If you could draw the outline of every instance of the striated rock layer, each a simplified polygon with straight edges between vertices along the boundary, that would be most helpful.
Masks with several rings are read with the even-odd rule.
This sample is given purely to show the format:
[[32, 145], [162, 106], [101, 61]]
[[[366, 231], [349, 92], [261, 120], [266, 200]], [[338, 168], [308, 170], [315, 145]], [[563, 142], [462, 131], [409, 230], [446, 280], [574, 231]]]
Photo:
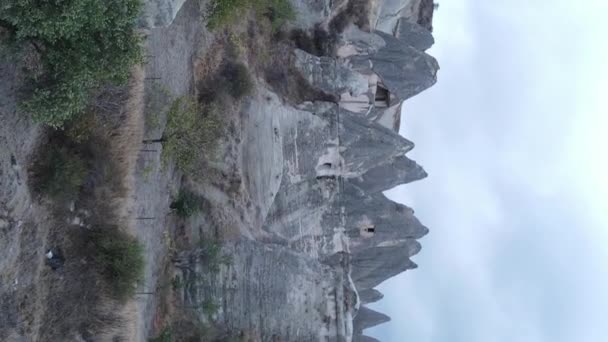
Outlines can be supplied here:
[[[266, 229], [288, 239], [292, 247], [315, 251], [323, 262], [329, 263], [337, 253], [347, 253], [351, 280], [358, 294], [357, 310], [354, 314], [352, 337], [353, 341], [371, 341], [375, 340], [363, 335], [363, 330], [390, 320], [387, 316], [369, 309], [364, 305], [379, 300], [383, 295], [373, 288], [390, 277], [417, 266], [410, 258], [420, 250], [418, 240], [429, 231], [414, 217], [412, 209], [388, 199], [381, 193], [396, 186], [424, 178], [428, 174], [405, 155], [414, 145], [397, 134], [399, 127], [403, 102], [435, 84], [439, 67], [435, 59], [425, 52], [433, 45], [432, 28], [433, 1], [414, 0], [350, 1], [334, 2], [332, 9], [310, 5], [310, 11], [323, 8], [315, 25], [332, 29], [340, 16], [357, 6], [367, 9], [366, 18], [359, 18], [341, 25], [335, 56], [314, 56], [303, 51], [296, 51], [296, 67], [313, 86], [340, 99], [337, 105], [319, 110], [317, 105], [308, 109], [336, 129], [337, 133], [314, 137], [314, 141], [326, 143], [307, 152], [316, 151], [317, 155], [307, 155], [298, 159], [316, 160], [315, 170], [298, 167], [298, 184], [283, 183], [267, 221]], [[316, 222], [302, 221], [302, 215], [292, 215], [297, 203], [285, 205], [296, 198], [301, 203], [307, 203], [306, 210], [317, 215]], [[309, 17], [297, 24], [302, 27], [309, 23]], [[293, 141], [296, 146], [305, 146], [304, 142]], [[296, 136], [309, 136], [302, 130]], [[297, 165], [307, 165], [302, 160]], [[317, 225], [318, 233], [313, 232]]]
[[389, 317], [364, 306], [382, 299], [382, 294], [373, 288], [387, 279], [417, 266], [411, 259], [422, 248], [417, 240], [429, 232], [418, 220], [411, 208], [388, 199], [382, 193], [398, 185], [422, 179], [427, 176], [422, 167], [406, 155], [415, 145], [398, 134], [402, 102], [434, 85], [439, 67], [436, 60], [425, 52], [435, 42], [430, 32], [433, 2], [425, 0], [291, 0], [299, 15], [293, 27], [306, 32], [322, 29], [335, 37], [334, 51], [318, 56], [299, 49], [294, 51], [294, 67], [311, 86], [336, 98], [335, 102], [314, 101], [295, 105], [287, 103], [263, 84], [242, 109], [243, 139], [239, 146], [238, 167], [243, 173], [241, 196], [249, 201], [236, 216], [227, 212], [217, 216], [228, 217], [246, 233], [247, 239], [226, 243], [225, 251], [235, 257], [231, 265], [223, 267], [218, 277], [200, 277], [204, 271], [193, 255], [182, 259], [192, 261], [183, 270], [183, 276], [198, 285], [186, 288], [186, 301], [199, 303], [206, 298], [220, 298], [221, 309], [216, 319], [232, 331], [245, 331], [262, 341], [376, 341], [363, 335], [365, 329], [388, 321]]

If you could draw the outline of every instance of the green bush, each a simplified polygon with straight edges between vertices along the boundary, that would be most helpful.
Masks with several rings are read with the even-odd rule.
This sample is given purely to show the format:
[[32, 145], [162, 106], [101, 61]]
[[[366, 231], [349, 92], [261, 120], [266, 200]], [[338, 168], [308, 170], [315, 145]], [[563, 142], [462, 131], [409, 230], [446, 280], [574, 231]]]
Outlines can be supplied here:
[[202, 109], [193, 99], [186, 97], [180, 97], [173, 102], [167, 115], [167, 124], [160, 142], [163, 142], [162, 160], [165, 165], [171, 157], [181, 171], [190, 175], [196, 175], [200, 170], [200, 166], [197, 162], [201, 161], [204, 153], [212, 153], [216, 150], [217, 143], [222, 133], [217, 107], [211, 104]]
[[9, 31], [13, 39], [20, 45], [31, 44], [38, 50], [44, 70], [43, 76], [35, 80], [33, 94], [22, 102], [22, 109], [32, 114], [36, 120], [54, 127], [62, 127], [64, 122], [80, 113], [87, 105], [91, 93], [98, 87], [106, 83], [124, 83], [128, 79], [131, 67], [143, 59], [140, 46], [141, 37], [136, 34], [135, 25], [141, 6], [141, 0], [95, 0], [61, 1], [4, 0], [0, 8], [0, 24]]
[[179, 217], [185, 218], [190, 216], [200, 211], [202, 207], [202, 201], [201, 197], [187, 190], [181, 190], [178, 195], [177, 199], [171, 203], [170, 208], [176, 212]]
[[199, 84], [199, 102], [212, 105], [214, 104], [218, 107], [223, 107], [228, 102], [234, 102], [231, 100], [239, 100], [252, 93], [254, 86], [254, 82], [247, 68], [244, 64], [230, 60], [226, 60], [221, 66], [218, 73], [212, 77]]
[[273, 30], [278, 30], [285, 22], [295, 19], [295, 13], [289, 1], [290, 0], [212, 0], [207, 9], [207, 25], [209, 29], [216, 29], [233, 22], [239, 18], [241, 18], [243, 14], [251, 9], [255, 10], [256, 14], [261, 17], [265, 17], [269, 19], [272, 25]]
[[226, 92], [235, 99], [240, 99], [245, 96], [250, 94], [252, 92], [254, 84], [246, 66], [241, 63], [229, 62], [222, 67], [219, 85], [225, 87]]
[[77, 196], [84, 181], [89, 171], [89, 167], [80, 155], [63, 146], [50, 145], [49, 150], [39, 152], [38, 158], [33, 167], [31, 174], [34, 190], [55, 199], [66, 200], [72, 200]]
[[257, 2], [258, 9], [258, 13], [262, 14], [267, 17], [270, 21], [274, 32], [278, 31], [281, 27], [289, 21], [295, 20], [296, 15], [294, 10], [289, 0], [262, 0]]
[[212, 29], [216, 29], [238, 18], [242, 14], [249, 9], [249, 0], [212, 0], [209, 4], [207, 10], [208, 19], [207, 24], [208, 28]]
[[89, 234], [91, 256], [95, 264], [104, 275], [110, 286], [112, 293], [117, 299], [122, 300], [127, 299], [135, 294], [138, 281], [143, 278], [144, 270], [144, 253], [143, 246], [133, 237], [116, 226], [105, 226], [92, 229]]

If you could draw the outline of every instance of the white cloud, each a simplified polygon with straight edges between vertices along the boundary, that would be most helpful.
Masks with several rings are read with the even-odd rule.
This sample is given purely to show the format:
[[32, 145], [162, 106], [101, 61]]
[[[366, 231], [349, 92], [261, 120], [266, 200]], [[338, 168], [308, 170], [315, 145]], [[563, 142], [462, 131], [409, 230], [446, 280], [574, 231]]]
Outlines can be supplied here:
[[608, 304], [608, 277], [603, 264], [608, 256], [608, 201], [608, 160], [605, 156], [608, 146], [608, 114], [604, 100], [608, 77], [604, 63], [608, 58], [607, 48], [600, 45], [608, 28], [603, 17], [608, 10], [608, 2], [594, 0], [580, 4], [565, 0], [543, 1], [474, 2], [464, 0], [443, 2], [434, 22], [437, 44], [432, 51], [442, 66], [439, 84], [405, 104], [403, 134], [418, 144], [411, 156], [427, 168], [429, 179], [390, 191], [388, 196], [412, 206], [432, 233], [422, 240], [423, 250], [414, 259], [421, 268], [394, 278], [381, 286], [387, 296], [378, 306], [392, 316], [393, 321], [372, 331], [386, 341], [445, 342], [569, 341], [596, 342], [608, 340], [604, 311]]

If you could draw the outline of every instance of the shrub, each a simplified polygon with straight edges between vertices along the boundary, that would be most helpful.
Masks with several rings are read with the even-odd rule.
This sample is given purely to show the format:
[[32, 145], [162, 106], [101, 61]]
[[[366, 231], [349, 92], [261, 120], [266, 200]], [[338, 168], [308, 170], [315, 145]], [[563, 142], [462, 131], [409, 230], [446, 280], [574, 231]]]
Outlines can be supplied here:
[[207, 25], [209, 29], [216, 29], [231, 23], [241, 17], [247, 11], [254, 9], [258, 16], [268, 18], [274, 31], [280, 29], [283, 24], [295, 18], [295, 13], [292, 6], [288, 0], [212, 0], [209, 4], [207, 10]]
[[65, 121], [79, 114], [86, 107], [90, 95], [96, 88], [105, 83], [124, 83], [128, 79], [131, 66], [143, 59], [139, 45], [141, 38], [135, 33], [135, 23], [140, 11], [141, 0], [91, 0], [69, 1], [39, 1], [5, 0], [0, 7], [0, 22], [11, 34], [13, 39], [20, 44], [32, 44], [40, 54], [45, 73], [34, 82], [32, 95], [23, 101], [22, 109], [32, 114], [36, 120], [54, 127], [62, 127]]
[[201, 160], [204, 152], [214, 152], [218, 141], [222, 133], [217, 106], [209, 105], [204, 108], [198, 106], [196, 102], [190, 98], [186, 97], [180, 97], [173, 102], [167, 115], [167, 125], [162, 137], [159, 142], [163, 142], [162, 160], [165, 165], [171, 157], [175, 161], [177, 166], [182, 172], [194, 175], [200, 171], [196, 162]]
[[[224, 105], [226, 101], [235, 100], [239, 100], [252, 93], [254, 86], [254, 82], [247, 68], [244, 64], [228, 60], [222, 64], [218, 73], [202, 82], [198, 84], [199, 92], [199, 103], [215, 105], [220, 107]], [[229, 95], [232, 99], [227, 98]]]
[[196, 213], [201, 210], [202, 204], [202, 199], [197, 195], [187, 190], [181, 190], [178, 195], [177, 199], [171, 203], [170, 208], [176, 212], [179, 217], [185, 218], [190, 216]]
[[64, 146], [51, 145], [49, 150], [39, 152], [39, 156], [32, 169], [32, 177], [33, 187], [35, 191], [43, 194], [55, 199], [66, 200], [74, 199], [78, 194], [90, 169], [87, 164], [80, 155]]
[[242, 13], [249, 9], [249, 0], [212, 0], [209, 4], [207, 10], [207, 25], [211, 30], [216, 29], [236, 19]]
[[133, 237], [116, 226], [104, 226], [93, 228], [89, 233], [90, 249], [94, 263], [104, 275], [110, 287], [112, 294], [118, 299], [123, 300], [127, 299], [135, 294], [138, 281], [142, 279], [144, 270], [144, 261], [143, 246]]
[[286, 23], [295, 19], [295, 12], [289, 0], [263, 0], [255, 2], [258, 7], [257, 12], [264, 15], [270, 20], [273, 32], [276, 32]]
[[226, 62], [221, 70], [220, 81], [219, 83], [225, 87], [227, 93], [235, 99], [239, 99], [251, 93], [254, 85], [246, 66], [241, 63], [231, 62]]

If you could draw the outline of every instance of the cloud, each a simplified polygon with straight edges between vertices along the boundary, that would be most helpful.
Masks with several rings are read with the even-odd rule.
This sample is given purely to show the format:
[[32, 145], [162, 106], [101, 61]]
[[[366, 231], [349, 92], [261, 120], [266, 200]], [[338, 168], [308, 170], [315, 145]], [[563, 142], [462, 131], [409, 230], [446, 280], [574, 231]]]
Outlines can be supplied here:
[[564, 0], [544, 1], [475, 2], [462, 0], [442, 3], [434, 23], [437, 43], [432, 52], [442, 65], [437, 86], [405, 103], [402, 133], [418, 145], [411, 155], [429, 171], [429, 179], [392, 190], [387, 194], [393, 199], [412, 206], [421, 220], [432, 230], [422, 241], [423, 250], [414, 258], [421, 268], [398, 276], [381, 285], [386, 298], [374, 307], [390, 315], [393, 321], [367, 332], [385, 341], [440, 342], [582, 341], [592, 342], [608, 340], [604, 313], [608, 303], [608, 275], [602, 264], [608, 255], [607, 207], [608, 185], [607, 136], [604, 131], [608, 124], [604, 102], [608, 67], [603, 66], [608, 49], [598, 45], [608, 28], [601, 17], [608, 8], [605, 2], [594, 0], [583, 5]]

